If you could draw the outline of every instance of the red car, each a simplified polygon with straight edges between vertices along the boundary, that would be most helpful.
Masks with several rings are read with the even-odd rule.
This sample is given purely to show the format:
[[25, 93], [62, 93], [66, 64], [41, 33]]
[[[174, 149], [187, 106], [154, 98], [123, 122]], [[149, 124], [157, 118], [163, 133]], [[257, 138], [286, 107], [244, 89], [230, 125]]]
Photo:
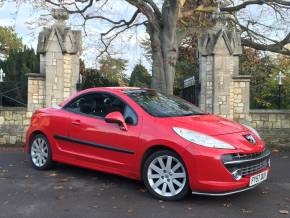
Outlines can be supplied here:
[[258, 134], [254, 129], [215, 115], [204, 113], [195, 106], [177, 97], [167, 96], [150, 89], [117, 87], [119, 88], [96, 88], [88, 89], [78, 93], [55, 108], [40, 109], [33, 114], [30, 127], [27, 131], [25, 149], [30, 155], [31, 161], [34, 167], [41, 170], [45, 170], [51, 167], [53, 162], [60, 162], [123, 176], [138, 180], [143, 180], [150, 193], [156, 198], [166, 200], [174, 200], [181, 199], [190, 191], [195, 194], [210, 195], [227, 195], [247, 190], [255, 187], [267, 178], [270, 165], [270, 152], [265, 149], [265, 145]]

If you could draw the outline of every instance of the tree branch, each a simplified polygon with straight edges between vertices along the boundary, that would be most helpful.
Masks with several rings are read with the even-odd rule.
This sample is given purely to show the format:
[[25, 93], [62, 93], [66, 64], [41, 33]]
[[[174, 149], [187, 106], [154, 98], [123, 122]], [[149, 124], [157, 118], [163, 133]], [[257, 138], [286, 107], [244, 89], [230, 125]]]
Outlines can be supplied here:
[[158, 16], [152, 8], [147, 4], [146, 5], [146, 0], [145, 1], [137, 0], [126, 0], [126, 1], [140, 10], [142, 14], [144, 14], [148, 20], [149, 23], [155, 28], [159, 29], [160, 27], [160, 21]]
[[123, 19], [118, 21], [114, 21], [106, 17], [102, 16], [97, 16], [99, 15], [94, 16], [90, 16], [90, 15], [85, 16], [85, 19], [102, 19], [116, 25], [121, 24], [122, 24], [122, 23], [126, 25], [127, 24], [129, 23], [130, 25], [131, 21], [134, 21], [137, 16], [140, 12], [140, 11], [141, 10], [137, 9], [134, 14], [133, 14], [131, 19], [128, 21], [127, 21]]
[[[135, 20], [137, 16], [140, 12], [138, 9], [133, 15], [129, 21], [122, 20], [119, 22], [115, 22], [118, 24], [119, 24], [121, 25], [117, 25], [112, 27], [106, 32], [105, 33], [101, 33], [101, 36], [104, 36], [110, 33], [112, 30], [126, 26], [129, 27]], [[120, 24], [121, 23], [123, 24]]]
[[[65, 8], [64, 5], [72, 5], [77, 3], [74, 2], [70, 3], [66, 3], [63, 5], [62, 5], [59, 3], [55, 3], [54, 1], [50, 0], [45, 0], [45, 2], [47, 2], [55, 6], [60, 7], [62, 6], [66, 9], [65, 10], [71, 14], [82, 13], [86, 12], [86, 10], [92, 6], [94, 1], [94, 0], [76, 0], [74, 1], [82, 3], [87, 3], [87, 5], [82, 8], [83, 9], [71, 10], [66, 7]], [[95, 0], [96, 1], [96, 2], [100, 0]]]
[[[109, 56], [110, 54], [108, 50], [113, 40], [120, 34], [133, 27], [136, 27], [141, 25], [145, 25], [147, 22], [148, 21], [143, 21], [145, 22], [137, 23], [130, 25], [127, 26], [123, 29], [117, 32], [111, 37], [107, 43], [105, 42], [103, 37], [109, 33], [114, 29], [116, 29], [113, 27], [105, 33], [101, 33], [101, 41], [104, 46], [104, 48], [96, 58], [97, 59], [103, 55], [103, 54], [107, 53]], [[122, 26], [124, 26], [123, 24]]]
[[162, 16], [160, 11], [156, 4], [151, 0], [143, 0], [147, 3], [149, 3], [147, 4], [151, 6], [158, 18], [162, 18], [160, 17]]
[[[258, 33], [252, 30], [247, 26], [242, 25], [238, 20], [236, 17], [234, 21], [234, 18], [229, 20], [233, 22], [240, 27], [242, 31], [246, 31], [249, 38], [242, 38], [242, 45], [254, 48], [255, 49], [260, 50], [269, 51], [286, 55], [290, 55], [290, 50], [285, 47], [289, 42], [290, 44], [290, 33], [288, 33], [285, 37], [285, 38], [280, 41], [275, 40]], [[272, 44], [260, 43], [257, 42], [257, 40], [261, 41], [260, 39], [268, 40], [268, 41], [272, 42]]]
[[276, 53], [280, 53], [281, 54], [290, 56], [290, 50], [284, 47], [289, 43], [290, 43], [290, 33], [288, 33], [288, 34], [284, 39], [277, 43], [269, 44], [263, 44], [257, 43], [251, 40], [247, 39], [242, 39], [242, 45], [245, 46], [253, 48], [259, 50], [268, 51]]
[[245, 8], [250, 5], [261, 5], [269, 3], [276, 3], [283, 6], [290, 6], [290, 1], [286, 0], [248, 0], [238, 5], [230, 7], [227, 7], [221, 8], [221, 11], [231, 12], [235, 12]]

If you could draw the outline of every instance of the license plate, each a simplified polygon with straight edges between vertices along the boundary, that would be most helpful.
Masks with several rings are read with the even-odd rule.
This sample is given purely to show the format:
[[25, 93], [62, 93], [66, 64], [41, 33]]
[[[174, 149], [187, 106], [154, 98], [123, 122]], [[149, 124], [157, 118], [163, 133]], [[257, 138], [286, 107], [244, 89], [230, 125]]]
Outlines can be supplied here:
[[256, 175], [250, 177], [250, 181], [249, 186], [251, 186], [261, 183], [261, 182], [266, 180], [267, 179], [268, 171], [263, 171], [265, 172], [262, 172]]

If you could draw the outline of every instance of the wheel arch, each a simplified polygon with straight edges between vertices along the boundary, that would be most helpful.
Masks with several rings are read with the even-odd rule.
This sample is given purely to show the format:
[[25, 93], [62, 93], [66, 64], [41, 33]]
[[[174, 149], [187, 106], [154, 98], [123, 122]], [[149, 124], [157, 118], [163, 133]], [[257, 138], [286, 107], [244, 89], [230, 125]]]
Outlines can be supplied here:
[[28, 142], [28, 146], [30, 146], [31, 141], [34, 136], [38, 134], [40, 134], [46, 137], [47, 138], [48, 138], [44, 132], [40, 130], [35, 130], [30, 134]]
[[143, 182], [143, 176], [142, 174], [143, 166], [147, 158], [152, 154], [157, 151], [162, 150], [168, 150], [173, 152], [177, 154], [183, 162], [185, 165], [185, 163], [180, 153], [178, 152], [174, 149], [168, 146], [160, 144], [156, 144], [158, 145], [153, 145], [148, 148], [144, 153], [142, 157], [141, 164], [140, 162], [140, 167], [139, 171], [141, 176], [140, 177]]

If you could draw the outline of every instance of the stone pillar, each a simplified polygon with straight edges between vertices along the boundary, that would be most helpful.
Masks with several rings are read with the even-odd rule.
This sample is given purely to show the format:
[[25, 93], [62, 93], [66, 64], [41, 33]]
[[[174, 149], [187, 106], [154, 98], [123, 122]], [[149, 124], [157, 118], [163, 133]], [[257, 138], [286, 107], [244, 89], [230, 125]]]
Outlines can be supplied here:
[[[238, 78], [239, 74], [239, 57], [242, 53], [241, 41], [239, 33], [234, 30], [228, 30], [227, 25], [219, 21], [213, 28], [202, 34], [198, 41], [199, 57], [199, 76], [201, 85], [200, 98], [200, 106], [204, 111], [233, 119], [237, 110], [240, 111], [240, 109], [235, 109], [236, 104], [233, 104], [235, 96], [233, 92], [237, 88], [238, 84], [243, 86], [245, 82], [240, 83], [234, 78]], [[249, 102], [249, 98], [246, 99], [246, 94], [244, 94], [243, 101]], [[247, 103], [243, 102], [243, 107], [246, 107]], [[248, 91], [243, 91], [243, 93], [248, 93]], [[248, 109], [243, 112], [249, 112]], [[249, 89], [249, 86], [245, 87]]]
[[232, 118], [238, 121], [242, 122], [246, 120], [246, 121], [250, 121], [250, 76], [248, 75], [237, 75], [232, 77], [233, 80], [231, 84], [230, 91], [230, 118]]
[[35, 73], [31, 73], [27, 75], [28, 77], [28, 99], [27, 110], [28, 112], [32, 112], [40, 108], [42, 108], [44, 107], [45, 89], [45, 74]]
[[68, 18], [68, 13], [62, 9], [54, 9], [52, 12], [52, 16], [56, 19], [56, 23], [52, 27], [43, 29], [39, 36], [37, 52], [40, 54], [40, 74], [45, 74], [45, 83], [44, 92], [45, 96], [44, 101], [44, 106], [46, 107], [58, 105], [60, 103], [68, 97], [76, 92], [76, 88], [79, 78], [79, 57], [81, 54], [82, 36], [80, 31], [71, 30], [71, 28], [66, 26], [65, 22]]

